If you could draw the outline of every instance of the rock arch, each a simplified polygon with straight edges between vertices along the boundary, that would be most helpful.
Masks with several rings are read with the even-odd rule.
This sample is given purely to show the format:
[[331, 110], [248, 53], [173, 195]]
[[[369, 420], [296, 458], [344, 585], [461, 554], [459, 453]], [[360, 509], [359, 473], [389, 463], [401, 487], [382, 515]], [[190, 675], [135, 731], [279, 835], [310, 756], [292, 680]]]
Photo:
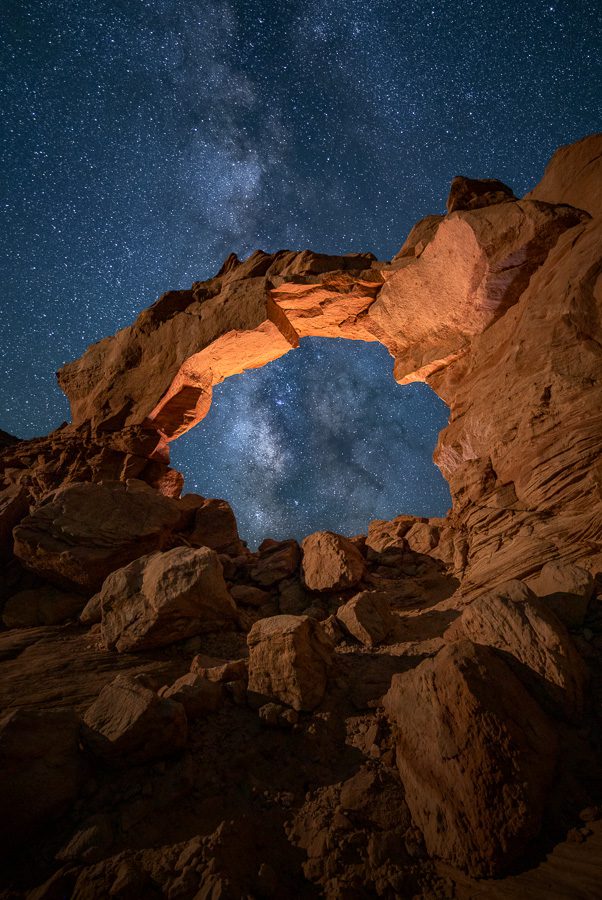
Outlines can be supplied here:
[[52, 488], [69, 481], [140, 478], [170, 496], [180, 496], [182, 477], [169, 468], [169, 443], [202, 419], [210, 406], [212, 386], [235, 372], [265, 364], [294, 348], [300, 337], [314, 335], [380, 341], [394, 357], [393, 372], [397, 382], [426, 381], [450, 407], [450, 422], [441, 434], [435, 457], [450, 485], [453, 507], [448, 524], [454, 535], [456, 565], [466, 593], [511, 577], [530, 578], [550, 559], [588, 560], [592, 568], [602, 561], [602, 500], [599, 489], [602, 372], [600, 320], [601, 136], [594, 135], [555, 153], [540, 184], [521, 201], [499, 182], [454, 179], [445, 215], [430, 216], [415, 225], [399, 253], [388, 263], [369, 254], [334, 256], [304, 252], [255, 253], [242, 263], [232, 254], [214, 278], [164, 295], [129, 327], [95, 344], [57, 374], [70, 402], [73, 422], [46, 438], [8, 448], [3, 452], [4, 485], [9, 493], [8, 534], [24, 504], [37, 504]]

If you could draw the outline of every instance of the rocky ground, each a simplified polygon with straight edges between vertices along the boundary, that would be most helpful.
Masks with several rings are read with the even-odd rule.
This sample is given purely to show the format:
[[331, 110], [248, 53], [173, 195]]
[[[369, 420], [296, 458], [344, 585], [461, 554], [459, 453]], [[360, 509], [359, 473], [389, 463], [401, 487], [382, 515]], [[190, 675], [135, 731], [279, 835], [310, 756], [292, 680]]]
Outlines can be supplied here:
[[[22, 442], [0, 432], [0, 818], [3, 900], [202, 898], [594, 898], [602, 896], [602, 340], [600, 302], [600, 135], [557, 152], [538, 188], [521, 201], [501, 182], [453, 179], [446, 216], [431, 216], [417, 224], [393, 262], [380, 264], [369, 254], [337, 258], [305, 253], [255, 254], [243, 264], [231, 257], [215, 279], [163, 297], [132, 326], [98, 344], [59, 375], [72, 404], [73, 422], [44, 438]], [[454, 506], [447, 519], [398, 518], [370, 523], [367, 534], [350, 538], [321, 531], [298, 542], [266, 540], [254, 554], [241, 541], [228, 503], [181, 493], [182, 477], [169, 467], [168, 443], [206, 414], [213, 385], [231, 373], [282, 354], [307, 333], [380, 340], [392, 351], [398, 381], [425, 379], [450, 403], [450, 422], [440, 439], [436, 457], [450, 484]]]

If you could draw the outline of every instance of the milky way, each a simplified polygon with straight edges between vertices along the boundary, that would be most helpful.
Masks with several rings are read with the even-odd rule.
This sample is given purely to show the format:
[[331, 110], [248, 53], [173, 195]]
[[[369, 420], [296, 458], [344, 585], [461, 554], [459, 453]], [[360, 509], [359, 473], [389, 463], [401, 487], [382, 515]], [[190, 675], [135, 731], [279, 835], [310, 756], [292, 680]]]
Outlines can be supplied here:
[[[93, 342], [125, 325], [162, 292], [213, 275], [230, 250], [244, 256], [253, 249], [309, 248], [335, 253], [372, 250], [381, 259], [391, 258], [418, 217], [443, 210], [449, 181], [454, 174], [500, 177], [520, 195], [536, 183], [553, 149], [600, 127], [599, 4], [593, 0], [509, 2], [356, 2], [352, 0], [289, 2], [122, 2], [103, 0], [5, 0], [1, 9], [3, 42], [0, 51], [1, 158], [4, 235], [0, 265], [3, 340], [0, 427], [24, 437], [46, 432], [68, 417], [67, 403], [54, 383], [54, 371]], [[371, 402], [361, 415], [365, 429], [347, 437], [349, 448], [325, 455], [312, 490], [352, 481], [361, 498], [353, 508], [367, 520], [381, 506], [384, 474], [365, 460], [375, 433], [388, 460], [399, 441], [393, 424], [402, 394], [393, 383], [383, 406], [364, 385], [375, 364], [351, 344], [323, 352], [323, 365], [360, 381], [356, 403]], [[291, 434], [304, 429], [310, 445], [329, 405], [299, 406], [281, 388], [290, 375], [276, 377], [285, 420], [270, 409], [271, 391], [253, 393], [253, 417], [232, 400], [232, 441], [247, 433], [251, 444], [262, 440], [252, 422], [268, 422], [285, 454]], [[175, 452], [189, 479], [215, 494], [233, 473], [213, 450], [204, 465], [199, 455], [208, 438], [202, 435]], [[434, 437], [430, 424], [442, 412], [436, 398], [424, 396], [407, 423], [429, 467]], [[309, 511], [296, 524], [320, 519], [302, 485], [282, 499], [274, 486], [263, 511], [280, 529], [295, 499]], [[439, 485], [426, 470], [409, 502], [435, 513], [443, 503]], [[299, 351], [291, 393], [309, 394], [315, 375], [311, 356]], [[330, 498], [319, 507], [322, 520], [334, 527], [338, 500]], [[363, 483], [353, 481], [352, 461], [362, 459]]]
[[230, 378], [214, 390], [213, 403], [207, 419], [173, 445], [172, 464], [190, 473], [186, 487], [202, 494], [216, 493], [232, 502], [242, 535], [254, 546], [267, 535], [278, 538], [299, 537], [324, 527], [350, 535], [365, 531], [369, 518], [391, 518], [402, 511], [418, 515], [443, 515], [450, 506], [449, 487], [430, 458], [438, 433], [448, 419], [448, 409], [423, 383], [401, 387], [391, 378], [392, 358], [380, 344], [316, 338], [301, 339], [300, 348], [258, 370]]

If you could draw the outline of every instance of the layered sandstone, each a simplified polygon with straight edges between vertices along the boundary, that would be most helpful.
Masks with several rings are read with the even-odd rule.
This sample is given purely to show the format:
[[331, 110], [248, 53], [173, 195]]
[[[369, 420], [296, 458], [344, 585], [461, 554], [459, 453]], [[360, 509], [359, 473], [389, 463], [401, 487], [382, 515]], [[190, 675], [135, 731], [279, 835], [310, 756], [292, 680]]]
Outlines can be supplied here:
[[[453, 179], [446, 214], [419, 221], [391, 263], [365, 253], [336, 257], [301, 251], [228, 258], [216, 277], [164, 295], [129, 327], [95, 345], [58, 374], [74, 419], [45, 438], [21, 442], [0, 432], [0, 599], [4, 629], [0, 631], [0, 755], [10, 780], [2, 786], [10, 897], [33, 897], [384, 896], [540, 896], [553, 881], [568, 896], [596, 896], [602, 859], [599, 737], [602, 724], [602, 492], [601, 135], [593, 135], [554, 154], [541, 183], [522, 200], [496, 180]], [[169, 467], [169, 443], [201, 420], [210, 407], [212, 387], [230, 375], [274, 360], [311, 335], [380, 341], [389, 349], [398, 382], [424, 380], [450, 405], [450, 420], [439, 439], [435, 457], [450, 485], [454, 507], [444, 520], [400, 516], [370, 523], [365, 537], [318, 532], [300, 542], [266, 540], [256, 552], [247, 549], [226, 501], [181, 494], [183, 478]], [[505, 876], [494, 885], [473, 879]]]

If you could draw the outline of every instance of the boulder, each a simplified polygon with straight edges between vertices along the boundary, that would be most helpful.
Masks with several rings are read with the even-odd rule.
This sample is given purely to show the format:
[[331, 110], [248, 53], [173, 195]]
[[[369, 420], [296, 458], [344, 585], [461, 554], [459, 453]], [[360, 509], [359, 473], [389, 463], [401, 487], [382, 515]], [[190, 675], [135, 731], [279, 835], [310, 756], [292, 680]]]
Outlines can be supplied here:
[[409, 530], [406, 534], [405, 538], [410, 549], [417, 553], [424, 554], [428, 554], [438, 545], [440, 531], [439, 527], [428, 522], [416, 522]]
[[40, 625], [56, 625], [79, 615], [86, 603], [86, 598], [81, 595], [62, 591], [52, 586], [47, 586], [38, 588], [22, 591], [9, 598], [4, 607], [1, 619], [7, 628], [34, 627]]
[[330, 531], [318, 531], [306, 537], [302, 542], [302, 576], [307, 589], [318, 591], [335, 591], [353, 587], [361, 580], [365, 573], [365, 562], [361, 553], [348, 539]]
[[395, 619], [390, 610], [389, 596], [385, 592], [375, 591], [361, 591], [338, 609], [336, 613], [336, 618], [344, 627], [346, 631], [367, 647], [372, 647], [384, 641], [392, 631], [395, 623]]
[[161, 495], [141, 481], [131, 480], [126, 482], [76, 483], [59, 489], [14, 528], [14, 554], [30, 569], [56, 585], [84, 591], [97, 591], [110, 573], [145, 554], [168, 546], [173, 534], [183, 523], [183, 512], [177, 501]]
[[557, 736], [550, 722], [510, 667], [490, 648], [464, 640], [448, 645], [411, 671], [395, 675], [383, 704], [395, 731], [397, 765], [413, 819], [423, 833], [427, 852], [477, 877], [499, 875], [524, 853], [529, 841], [538, 834], [547, 793], [553, 776], [557, 752]]
[[407, 533], [417, 521], [427, 521], [425, 520], [416, 520], [414, 516], [401, 515], [391, 520], [373, 520], [369, 523], [366, 543], [368, 547], [377, 552], [382, 552], [391, 548], [402, 550], [407, 546], [404, 539]]
[[568, 628], [578, 628], [583, 625], [587, 610], [594, 591], [594, 580], [590, 572], [576, 565], [563, 562], [548, 562], [541, 570], [538, 577], [531, 582], [531, 587], [564, 623]]
[[113, 573], [106, 579], [99, 594], [102, 613], [102, 636], [106, 647], [121, 652], [167, 645], [194, 635], [214, 631], [225, 626], [232, 626], [237, 620], [236, 607], [227, 589], [223, 576], [221, 564], [215, 551], [205, 547], [200, 548], [176, 547], [171, 550], [142, 557]]
[[139, 764], [170, 755], [184, 748], [187, 738], [187, 720], [183, 704], [159, 696], [147, 686], [142, 676], [121, 675], [104, 687], [96, 700], [85, 713], [83, 739], [94, 754], [112, 764]]
[[328, 672], [333, 660], [333, 648], [318, 622], [306, 616], [281, 615], [259, 620], [252, 626], [247, 638], [249, 649], [249, 690], [270, 699], [278, 700], [298, 710], [313, 710], [322, 700], [326, 689]]
[[452, 624], [445, 634], [446, 639], [453, 640], [464, 637], [476, 643], [496, 648], [529, 690], [552, 712], [570, 719], [578, 719], [582, 713], [587, 671], [565, 627], [544, 602], [540, 600], [521, 582], [515, 580], [499, 586], [478, 598], [465, 608], [461, 617]]
[[237, 523], [231, 507], [227, 501], [219, 499], [204, 499], [195, 511], [192, 531], [187, 534], [187, 540], [194, 546], [206, 546], [219, 552], [237, 557], [243, 550], [243, 546], [238, 533]]
[[204, 654], [198, 654], [193, 659], [191, 663], [191, 673], [195, 673], [212, 682], [226, 683], [236, 681], [246, 681], [248, 676], [248, 663], [247, 659], [242, 658], [231, 660], [217, 658]]
[[230, 590], [231, 595], [235, 602], [240, 604], [259, 608], [272, 601], [272, 595], [268, 592], [251, 585], [233, 585]]
[[79, 793], [85, 774], [85, 765], [79, 750], [80, 721], [74, 711], [65, 709], [41, 710], [19, 708], [7, 713], [0, 722], [0, 806], [2, 813], [0, 820], [0, 834], [4, 849], [18, 847], [42, 828], [69, 810]]
[[300, 553], [298, 544], [295, 540], [279, 541], [268, 539], [260, 544], [257, 561], [251, 570], [251, 576], [258, 584], [268, 587], [276, 584], [284, 579], [289, 577], [297, 571], [300, 559]]
[[187, 718], [191, 720], [209, 712], [215, 712], [220, 708], [223, 702], [223, 690], [222, 685], [215, 681], [211, 681], [201, 675], [190, 672], [178, 679], [170, 686], [165, 686], [158, 692], [160, 696], [181, 703], [186, 712]]
[[472, 210], [516, 199], [511, 189], [502, 182], [496, 179], [472, 179], [462, 176], [455, 176], [452, 180], [446, 206], [448, 214], [460, 210]]

